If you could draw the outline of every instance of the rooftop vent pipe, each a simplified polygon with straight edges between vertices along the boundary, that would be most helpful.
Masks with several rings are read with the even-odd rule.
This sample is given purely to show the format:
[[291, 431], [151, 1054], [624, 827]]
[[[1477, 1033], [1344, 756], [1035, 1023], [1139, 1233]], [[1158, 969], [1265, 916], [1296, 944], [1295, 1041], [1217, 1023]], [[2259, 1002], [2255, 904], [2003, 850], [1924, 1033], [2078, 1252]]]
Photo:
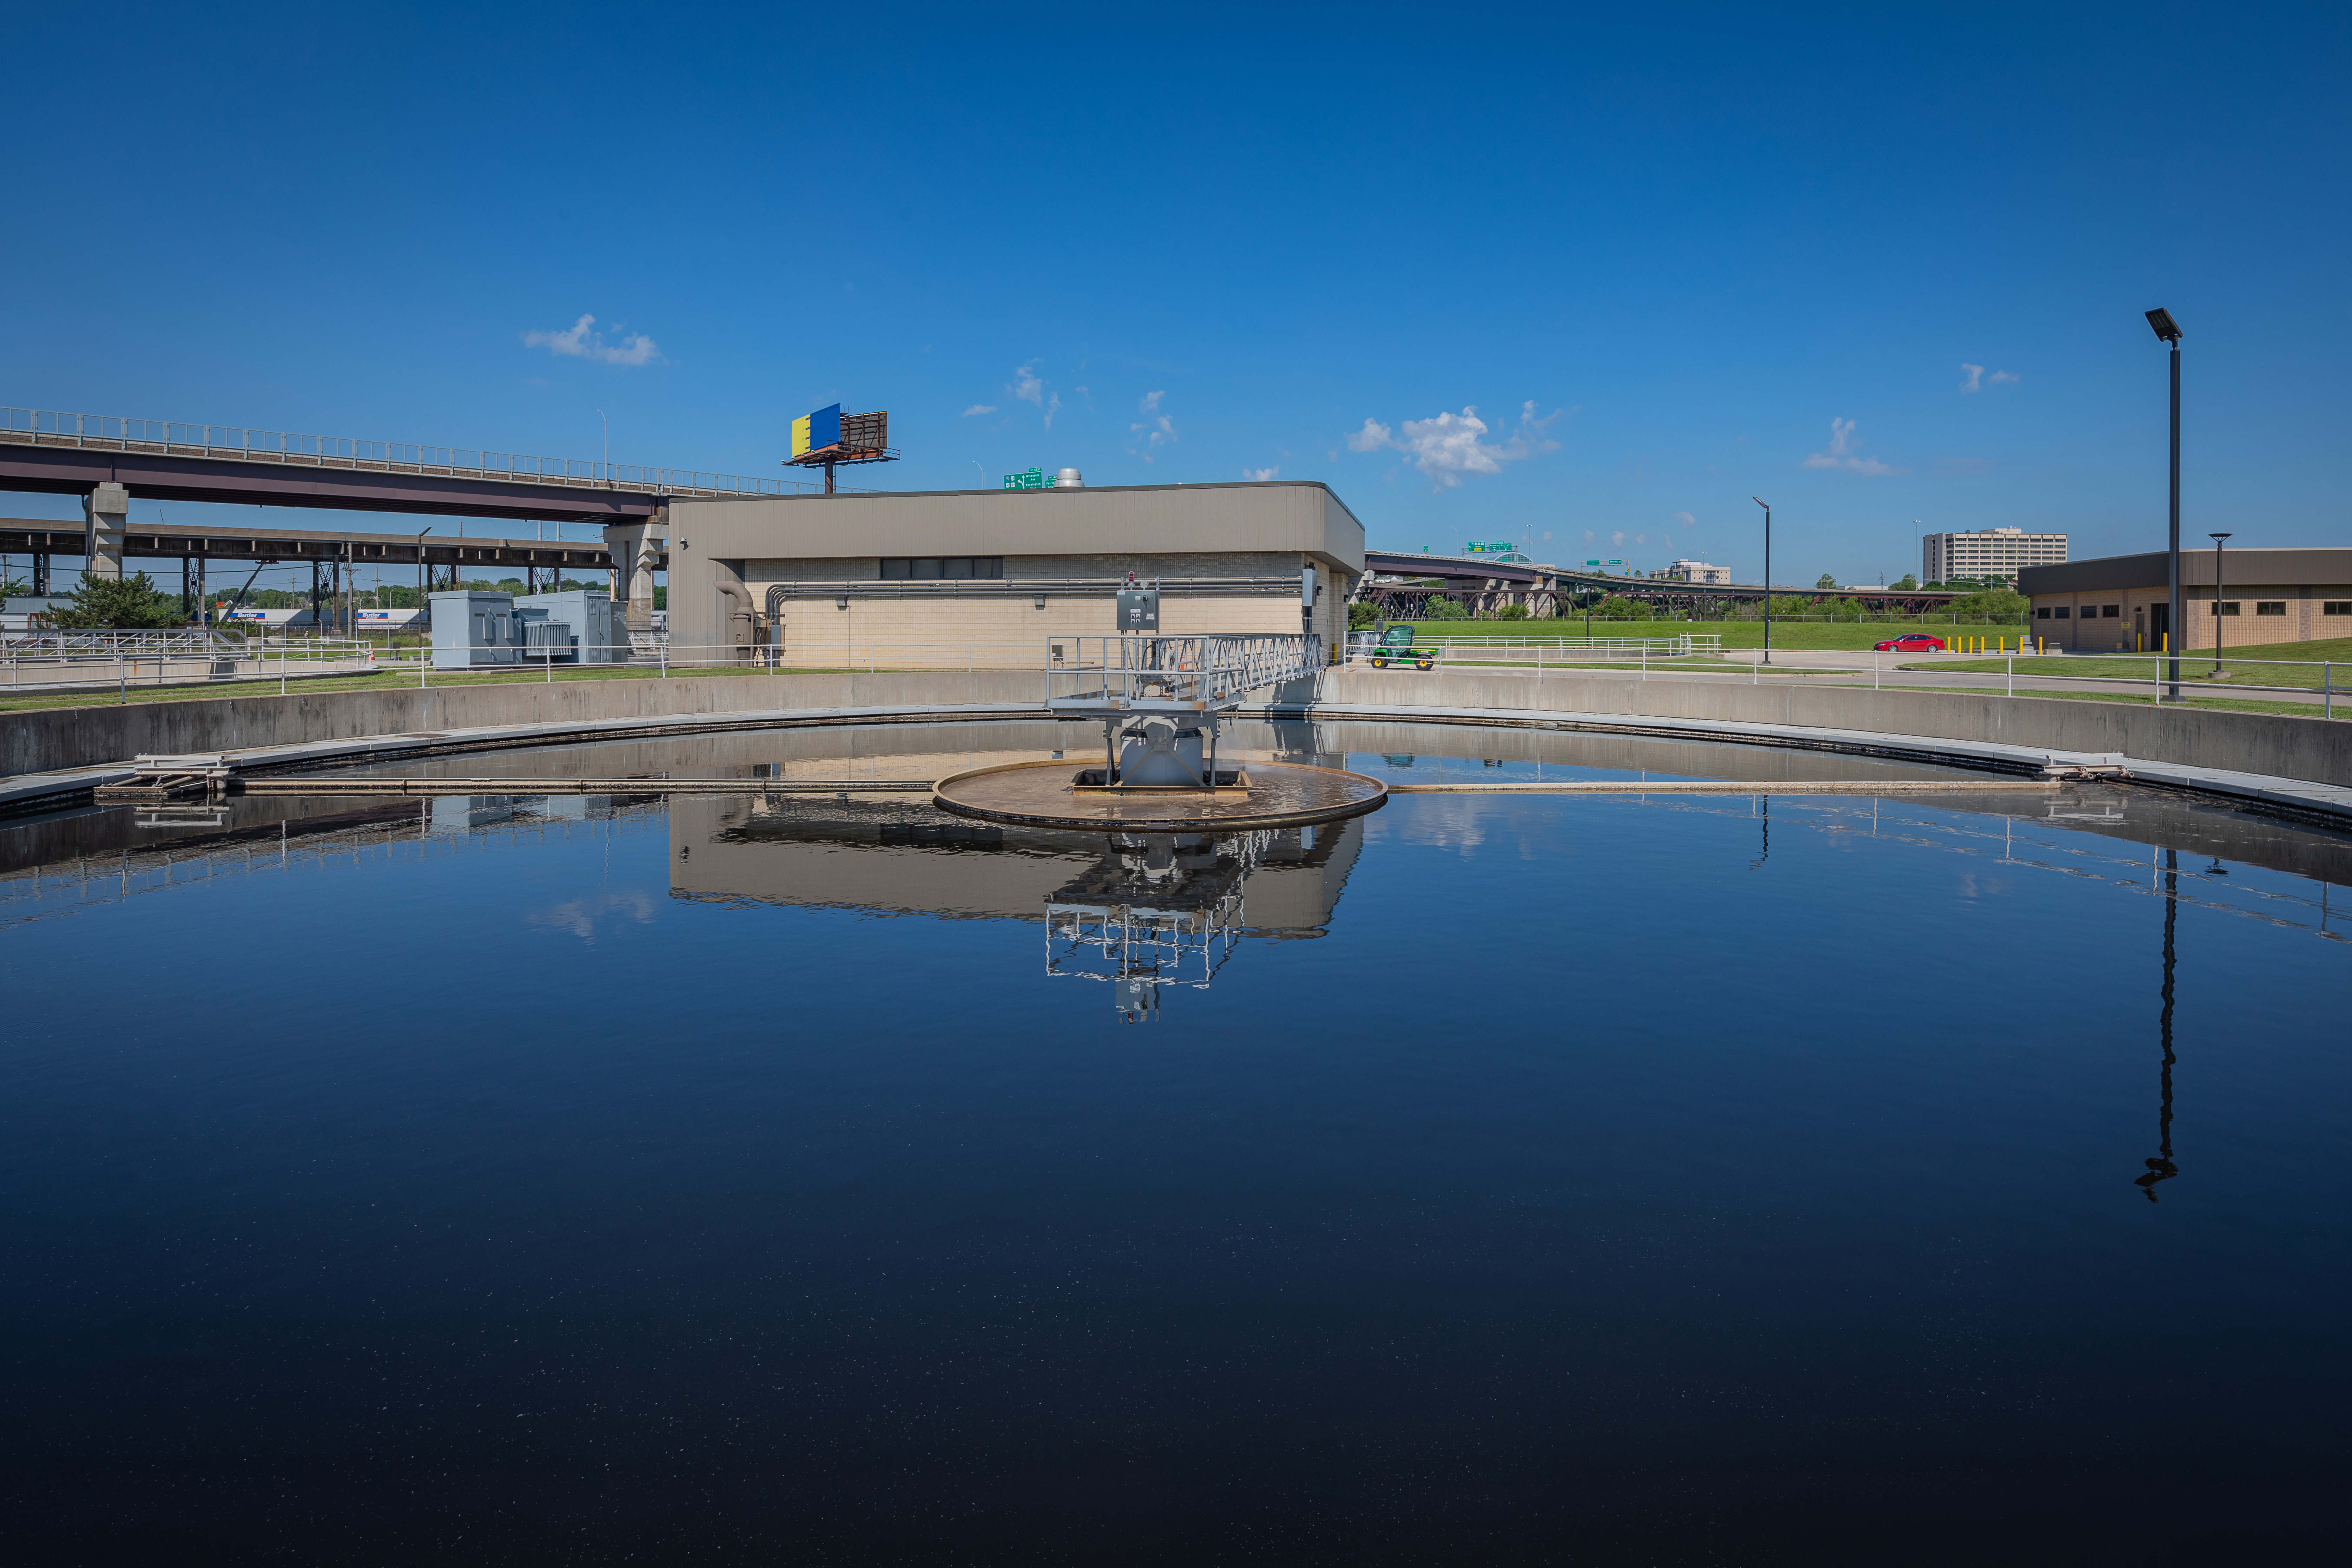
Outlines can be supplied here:
[[1075, 468], [1064, 468], [1059, 469], [1054, 481], [1054, 488], [1084, 488], [1084, 481], [1080, 470]]

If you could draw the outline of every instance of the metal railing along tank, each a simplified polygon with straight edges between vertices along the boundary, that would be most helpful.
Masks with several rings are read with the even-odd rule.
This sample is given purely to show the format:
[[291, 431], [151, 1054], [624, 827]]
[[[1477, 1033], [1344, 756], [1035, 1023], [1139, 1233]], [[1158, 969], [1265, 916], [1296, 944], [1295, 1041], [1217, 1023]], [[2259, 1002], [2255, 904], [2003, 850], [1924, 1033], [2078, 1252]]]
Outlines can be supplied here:
[[1174, 636], [1124, 635], [1052, 637], [1047, 644], [1047, 703], [1150, 708], [1200, 708], [1237, 699], [1242, 692], [1313, 673], [1323, 665], [1320, 635]]

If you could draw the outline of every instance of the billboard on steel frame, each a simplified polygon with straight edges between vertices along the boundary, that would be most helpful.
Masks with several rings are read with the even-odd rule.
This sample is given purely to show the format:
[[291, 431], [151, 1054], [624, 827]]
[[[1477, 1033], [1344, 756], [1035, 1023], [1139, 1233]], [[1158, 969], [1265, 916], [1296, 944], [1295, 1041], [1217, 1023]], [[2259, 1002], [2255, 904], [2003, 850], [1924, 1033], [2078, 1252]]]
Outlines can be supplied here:
[[840, 445], [842, 413], [838, 403], [793, 420], [792, 455], [797, 458]]

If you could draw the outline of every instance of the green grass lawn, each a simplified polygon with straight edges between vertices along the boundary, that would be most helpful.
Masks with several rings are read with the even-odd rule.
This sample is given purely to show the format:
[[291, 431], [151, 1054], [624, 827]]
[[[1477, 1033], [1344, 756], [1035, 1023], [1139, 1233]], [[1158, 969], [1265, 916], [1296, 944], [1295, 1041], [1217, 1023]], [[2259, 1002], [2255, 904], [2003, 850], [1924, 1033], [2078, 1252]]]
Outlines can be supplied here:
[[[1650, 672], [1664, 676], [1691, 672], [1750, 674], [1757, 667], [1750, 661], [1731, 662], [1694, 656], [1655, 658], [1645, 665], [1638, 659], [1547, 658], [1541, 668], [1544, 673], [1591, 670], [1639, 672], [1646, 668]], [[1532, 659], [1481, 659], [1475, 655], [1456, 652], [1444, 658], [1442, 668], [1516, 668], [1535, 671], [1538, 668]], [[1854, 669], [1810, 668], [1776, 662], [1766, 668], [1766, 673], [1776, 676], [1811, 674], [1854, 675]]]
[[[1868, 650], [1877, 642], [1916, 631], [1948, 640], [1958, 635], [2016, 640], [2023, 633], [2019, 626], [1952, 626], [1941, 624], [1851, 622], [1790, 622], [1775, 620], [1771, 646], [1794, 650]], [[1501, 638], [1549, 639], [1587, 636], [1582, 617], [1563, 617], [1552, 620], [1505, 621], [1434, 621], [1415, 623], [1417, 637], [1460, 643]], [[1595, 618], [1590, 633], [1593, 637], [1667, 638], [1685, 634], [1719, 637], [1724, 648], [1761, 648], [1764, 640], [1761, 622], [1604, 621]]]
[[[2234, 681], [2249, 685], [2318, 689], [2326, 674], [2339, 690], [2352, 690], [2352, 637], [2319, 641], [2270, 644], [2224, 649], [2220, 676], [2214, 675], [2215, 657], [2210, 649], [2187, 651], [2179, 657], [2183, 679]], [[2082, 679], [2152, 680], [2165, 655], [2137, 654], [2118, 656], [2054, 656], [2016, 659], [2017, 674]], [[2009, 668], [2006, 658], [1939, 662], [1931, 668], [1942, 670], [2000, 672]], [[2263, 664], [2262, 660], [2296, 661], [2284, 664]]]

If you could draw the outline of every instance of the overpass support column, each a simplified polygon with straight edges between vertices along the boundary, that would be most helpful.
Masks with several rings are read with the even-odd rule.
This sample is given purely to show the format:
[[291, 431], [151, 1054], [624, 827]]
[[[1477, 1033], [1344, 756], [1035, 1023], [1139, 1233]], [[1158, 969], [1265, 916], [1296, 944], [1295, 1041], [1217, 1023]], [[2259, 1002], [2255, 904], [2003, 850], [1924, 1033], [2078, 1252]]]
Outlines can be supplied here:
[[653, 626], [655, 559], [665, 544], [667, 514], [658, 514], [648, 521], [608, 525], [604, 531], [618, 591], [615, 597], [625, 608], [626, 626], [633, 631], [650, 631]]
[[87, 573], [90, 577], [120, 580], [124, 575], [123, 565], [129, 496], [126, 488], [117, 482], [99, 483], [85, 499]]

